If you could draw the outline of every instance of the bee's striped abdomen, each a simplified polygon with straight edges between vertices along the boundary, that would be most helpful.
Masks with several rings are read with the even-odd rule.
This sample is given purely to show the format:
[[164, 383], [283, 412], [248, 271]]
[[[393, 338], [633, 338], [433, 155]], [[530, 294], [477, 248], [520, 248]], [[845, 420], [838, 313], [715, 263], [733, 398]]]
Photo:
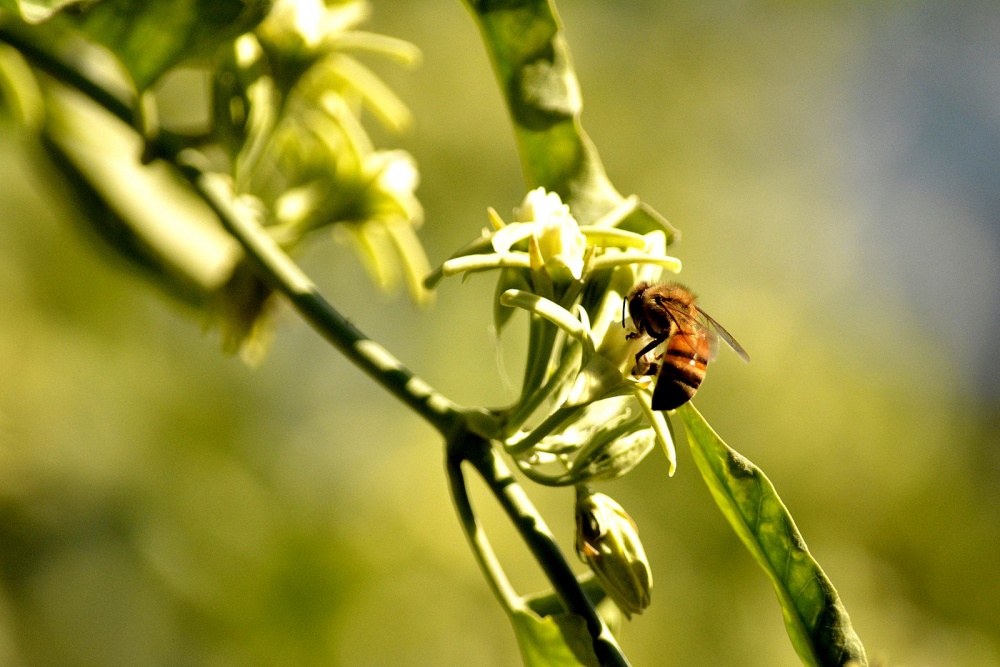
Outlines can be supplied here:
[[653, 393], [651, 407], [655, 410], [672, 410], [692, 399], [705, 377], [710, 350], [708, 337], [699, 331], [689, 331], [671, 336], [664, 351], [661, 367]]

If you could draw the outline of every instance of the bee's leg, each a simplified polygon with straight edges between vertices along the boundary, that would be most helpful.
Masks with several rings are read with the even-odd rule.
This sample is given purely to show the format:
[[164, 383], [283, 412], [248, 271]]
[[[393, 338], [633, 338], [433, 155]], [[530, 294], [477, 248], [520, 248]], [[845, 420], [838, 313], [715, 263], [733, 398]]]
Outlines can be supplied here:
[[664, 339], [655, 338], [644, 347], [635, 355], [636, 364], [632, 374], [645, 375], [649, 374], [649, 368], [656, 365], [643, 360], [643, 357], [650, 351], [654, 349], [663, 342]]
[[660, 363], [649, 363], [647, 362], [647, 367], [642, 375], [654, 377], [658, 375]]

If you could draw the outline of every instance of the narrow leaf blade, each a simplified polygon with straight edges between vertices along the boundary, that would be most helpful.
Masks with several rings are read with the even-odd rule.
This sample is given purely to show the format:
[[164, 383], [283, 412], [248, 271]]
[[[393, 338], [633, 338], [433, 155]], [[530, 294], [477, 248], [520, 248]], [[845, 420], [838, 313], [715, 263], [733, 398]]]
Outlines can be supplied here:
[[804, 664], [820, 666], [835, 665], [868, 665], [865, 650], [833, 585], [810, 553], [791, 516], [768, 479], [758, 467], [725, 444], [690, 402], [675, 411], [686, 427], [689, 445], [698, 468], [721, 510], [741, 540], [771, 580], [780, 603], [790, 639]]
[[[529, 189], [540, 186], [559, 194], [581, 224], [589, 224], [626, 200], [608, 179], [597, 150], [580, 123], [582, 101], [578, 82], [558, 16], [550, 0], [528, 0], [505, 2], [465, 0], [480, 28], [511, 115], [526, 182]], [[620, 224], [623, 228], [643, 234], [655, 228], [665, 232], [669, 244], [676, 231], [648, 206], [639, 206]]]

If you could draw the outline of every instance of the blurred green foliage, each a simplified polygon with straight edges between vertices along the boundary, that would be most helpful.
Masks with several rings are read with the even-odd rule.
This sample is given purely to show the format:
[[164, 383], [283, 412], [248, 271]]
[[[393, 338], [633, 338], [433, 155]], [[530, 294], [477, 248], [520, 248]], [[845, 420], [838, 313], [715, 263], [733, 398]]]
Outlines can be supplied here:
[[[618, 189], [639, 194], [681, 230], [682, 277], [754, 356], [748, 367], [721, 356], [698, 395], [697, 405], [727, 441], [766, 470], [842, 598], [871, 657], [889, 665], [1000, 665], [1000, 589], [994, 556], [1000, 548], [999, 424], [987, 333], [996, 333], [995, 219], [977, 214], [975, 192], [917, 179], [906, 168], [918, 164], [961, 183], [989, 176], [955, 168], [964, 151], [950, 142], [948, 113], [998, 134], [996, 89], [983, 84], [1000, 55], [987, 38], [1000, 19], [991, 3], [834, 4], [587, 2], [560, 6], [584, 95], [584, 123]], [[76, 212], [28, 144], [7, 125], [0, 136], [0, 650], [0, 663], [44, 665], [175, 664], [518, 665], [518, 650], [465, 545], [448, 500], [436, 435], [343, 361], [288, 311], [280, 312], [274, 350], [257, 371], [222, 355], [194, 312], [170, 301], [74, 227]], [[624, 627], [623, 648], [636, 665], [797, 665], [770, 586], [724, 522], [682, 447], [678, 472], [671, 480], [655, 455], [624, 480], [606, 484], [639, 525], [657, 581], [650, 610]], [[508, 122], [477, 32], [456, 0], [376, 2], [372, 29], [417, 43], [425, 60], [417, 72], [379, 71], [412, 110], [416, 126], [403, 142], [420, 164], [427, 250], [436, 263], [484, 224], [487, 204], [505, 213], [525, 192]], [[500, 361], [519, 358], [518, 335], [490, 335], [492, 280], [442, 286], [435, 309], [417, 312], [373, 291], [351, 253], [321, 243], [302, 262], [345, 313], [449, 396], [463, 403], [497, 405], [511, 400], [518, 377], [504, 390]], [[544, 585], [526, 552], [481, 497], [501, 557], [523, 591]], [[949, 74], [948, 105], [929, 119], [911, 113], [889, 80], [901, 71], [931, 92]], [[537, 499], [568, 553], [572, 551], [572, 490], [541, 490]], [[952, 152], [921, 150], [929, 122]], [[883, 212], [908, 211], [905, 223], [893, 223]]]

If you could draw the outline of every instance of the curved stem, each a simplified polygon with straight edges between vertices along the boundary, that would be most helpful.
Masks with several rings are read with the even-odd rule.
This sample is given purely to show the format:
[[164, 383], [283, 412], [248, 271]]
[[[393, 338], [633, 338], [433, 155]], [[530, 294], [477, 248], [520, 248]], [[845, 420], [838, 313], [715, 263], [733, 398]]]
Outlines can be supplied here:
[[517, 307], [528, 311], [545, 319], [558, 327], [568, 335], [582, 344], [584, 353], [583, 363], [587, 362], [596, 352], [595, 346], [589, 330], [589, 325], [585, 324], [562, 307], [550, 300], [527, 291], [516, 289], [508, 289], [500, 297], [500, 303], [509, 307]]
[[542, 568], [566, 610], [584, 619], [593, 641], [593, 648], [602, 666], [626, 667], [630, 664], [607, 627], [584, 592], [543, 519], [534, 507], [497, 452], [486, 440], [475, 436], [468, 436], [459, 440], [449, 442], [449, 457], [464, 458], [476, 469], [512, 522]]
[[[464, 459], [460, 452], [453, 456], [450, 451], [446, 463], [449, 485], [453, 501], [464, 531], [482, 571], [494, 594], [510, 617], [523, 603], [513, 588], [487, 538], [471, 504], [462, 467]], [[461, 449], [456, 445], [455, 450]]]

